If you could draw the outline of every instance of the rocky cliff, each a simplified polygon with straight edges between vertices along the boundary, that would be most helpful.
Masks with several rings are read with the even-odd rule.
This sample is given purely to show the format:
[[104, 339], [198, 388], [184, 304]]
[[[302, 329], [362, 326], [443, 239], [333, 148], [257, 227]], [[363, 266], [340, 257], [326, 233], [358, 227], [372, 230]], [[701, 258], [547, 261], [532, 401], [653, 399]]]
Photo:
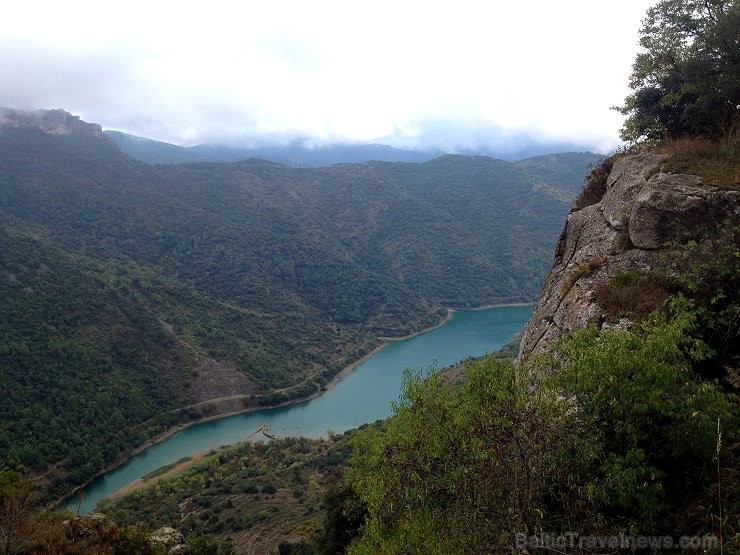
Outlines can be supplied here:
[[57, 135], [66, 135], [77, 133], [99, 137], [103, 136], [102, 127], [96, 124], [84, 122], [80, 118], [60, 109], [54, 110], [40, 110], [30, 111], [7, 108], [0, 108], [0, 127], [30, 127], [37, 128], [46, 133]]
[[[720, 189], [703, 183], [700, 176], [666, 173], [661, 170], [663, 159], [659, 154], [639, 154], [621, 157], [615, 163], [607, 179], [605, 195], [597, 202], [579, 209], [576, 204], [567, 217], [566, 224], [557, 245], [553, 267], [545, 281], [537, 307], [522, 334], [519, 360], [546, 353], [552, 341], [594, 322], [601, 327], [615, 325], [599, 302], [598, 290], [622, 270], [648, 270], [663, 266], [670, 273], [672, 246], [693, 240], [700, 244], [719, 237], [729, 223], [740, 223], [740, 192]], [[629, 326], [630, 322], [623, 320], [616, 325]]]

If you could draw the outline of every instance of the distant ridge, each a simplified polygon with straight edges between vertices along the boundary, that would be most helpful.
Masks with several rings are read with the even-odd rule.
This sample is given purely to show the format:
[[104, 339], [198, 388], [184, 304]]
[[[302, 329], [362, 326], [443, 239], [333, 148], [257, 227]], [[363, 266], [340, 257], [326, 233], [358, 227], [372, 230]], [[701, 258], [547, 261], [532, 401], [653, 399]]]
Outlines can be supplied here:
[[231, 162], [253, 158], [258, 158], [277, 163], [294, 167], [321, 167], [344, 163], [357, 163], [371, 161], [405, 162], [422, 163], [441, 155], [441, 151], [418, 151], [398, 149], [386, 145], [376, 144], [347, 145], [343, 144], [330, 145], [313, 148], [306, 145], [305, 141], [297, 140], [286, 146], [266, 146], [253, 148], [235, 147], [213, 144], [202, 144], [189, 147], [183, 147], [116, 131], [107, 131], [103, 132], [118, 144], [119, 148], [127, 154], [141, 161], [152, 164], [171, 164], [193, 162]]
[[[193, 162], [229, 162], [257, 158], [297, 168], [322, 167], [346, 163], [359, 163], [373, 161], [423, 163], [448, 153], [441, 150], [417, 150], [401, 149], [382, 144], [337, 144], [313, 146], [304, 139], [298, 139], [286, 146], [268, 145], [250, 148], [211, 144], [201, 144], [189, 147], [185, 147], [107, 129], [104, 134], [113, 139], [126, 154], [149, 164], [173, 164]], [[577, 145], [568, 143], [534, 143], [520, 148], [497, 151], [488, 151], [484, 149], [472, 149], [457, 153], [466, 156], [483, 156], [511, 161], [519, 161], [532, 158], [559, 156], [568, 153], [578, 158], [583, 152]], [[558, 177], [569, 182], [573, 176], [559, 173], [561, 169], [566, 170], [573, 166], [563, 159], [549, 171], [549, 177]], [[535, 161], [527, 166], [534, 167], [541, 163]], [[581, 175], [576, 180], [580, 189]], [[551, 164], [556, 162], [552, 158], [545, 164]], [[604, 158], [595, 153], [593, 157]]]
[[151, 164], [173, 164], [204, 161], [209, 160], [187, 148], [164, 142], [137, 136], [117, 131], [105, 130], [104, 134], [113, 140], [123, 152], [136, 159]]

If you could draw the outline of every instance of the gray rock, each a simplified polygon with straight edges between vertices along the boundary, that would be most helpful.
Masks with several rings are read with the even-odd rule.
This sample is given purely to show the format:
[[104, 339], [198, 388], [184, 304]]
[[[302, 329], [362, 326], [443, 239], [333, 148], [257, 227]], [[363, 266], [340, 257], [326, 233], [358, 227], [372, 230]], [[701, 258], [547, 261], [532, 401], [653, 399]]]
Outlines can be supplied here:
[[184, 543], [184, 537], [180, 532], [173, 528], [164, 526], [160, 528], [151, 534], [150, 539], [152, 542], [162, 544], [167, 547], [174, 547]]
[[692, 239], [698, 242], [721, 234], [719, 224], [728, 220], [740, 222], [740, 192], [723, 190], [703, 185], [699, 176], [660, 173], [662, 157], [655, 154], [641, 154], [622, 157], [616, 161], [607, 181], [607, 191], [601, 201], [593, 205], [571, 211], [557, 245], [553, 267], [545, 281], [537, 307], [522, 333], [518, 361], [550, 353], [552, 342], [591, 323], [618, 329], [627, 329], [632, 323], [625, 319], [616, 324], [608, 322], [605, 311], [597, 299], [599, 289], [621, 270], [654, 269], [662, 264], [671, 242], [684, 243]]
[[712, 187], [703, 185], [701, 178], [692, 175], [658, 174], [647, 183], [633, 203], [629, 229], [631, 242], [637, 247], [643, 249], [659, 249], [671, 243], [681, 243], [713, 234], [716, 224], [732, 217], [737, 218], [740, 195], [738, 191], [725, 191]]
[[63, 135], [78, 134], [89, 135], [99, 138], [103, 137], [101, 125], [84, 122], [80, 118], [60, 109], [48, 110], [23, 110], [8, 108], [0, 108], [0, 127], [27, 127], [36, 128], [46, 133], [54, 135]]
[[662, 157], [656, 154], [645, 154], [632, 157], [630, 163], [621, 163], [617, 160], [607, 180], [607, 192], [599, 204], [602, 214], [609, 225], [617, 230], [626, 230], [629, 224], [633, 201], [647, 182], [650, 175], [662, 163]]

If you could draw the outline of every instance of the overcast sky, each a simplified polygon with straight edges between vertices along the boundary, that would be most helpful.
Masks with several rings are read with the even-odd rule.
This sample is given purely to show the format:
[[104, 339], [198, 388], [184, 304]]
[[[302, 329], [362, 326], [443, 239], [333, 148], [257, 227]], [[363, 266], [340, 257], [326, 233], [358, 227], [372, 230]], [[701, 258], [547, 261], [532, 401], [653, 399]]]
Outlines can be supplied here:
[[308, 138], [319, 144], [342, 141], [377, 142], [412, 148], [433, 147], [448, 151], [499, 147], [508, 141], [568, 141], [603, 152], [617, 147], [622, 116], [608, 108], [623, 103], [641, 20], [653, 0], [603, 0], [409, 1], [304, 1], [174, 2], [155, 0], [118, 2], [65, 0], [43, 1], [9, 1], [0, 11], [0, 106], [19, 108], [62, 108], [107, 128], [186, 145], [204, 142], [258, 144]]

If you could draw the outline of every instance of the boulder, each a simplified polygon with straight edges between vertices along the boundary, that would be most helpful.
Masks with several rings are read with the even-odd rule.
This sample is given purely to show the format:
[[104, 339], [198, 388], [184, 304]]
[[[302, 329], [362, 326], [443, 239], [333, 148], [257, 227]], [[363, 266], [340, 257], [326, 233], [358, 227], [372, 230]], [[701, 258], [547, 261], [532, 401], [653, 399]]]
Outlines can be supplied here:
[[168, 548], [173, 548], [184, 543], [184, 537], [180, 532], [173, 528], [164, 526], [160, 528], [151, 534], [150, 539], [153, 543], [161, 544]]
[[723, 234], [722, 223], [740, 221], [740, 193], [704, 185], [698, 176], [664, 173], [659, 170], [664, 158], [656, 154], [626, 155], [616, 160], [607, 181], [607, 191], [598, 203], [571, 211], [557, 245], [553, 266], [544, 283], [538, 304], [522, 333], [518, 361], [550, 353], [552, 342], [591, 323], [604, 327], [628, 328], [631, 321], [609, 322], [604, 309], [598, 302], [598, 290], [622, 270], [650, 270], [664, 264], [672, 244], [694, 240], [698, 243]]
[[632, 205], [629, 229], [630, 241], [639, 249], [658, 249], [673, 243], [679, 243], [713, 234], [717, 224], [731, 218], [738, 218], [740, 191], [726, 191], [703, 185], [701, 178], [691, 175], [661, 174], [657, 175], [644, 186]]

